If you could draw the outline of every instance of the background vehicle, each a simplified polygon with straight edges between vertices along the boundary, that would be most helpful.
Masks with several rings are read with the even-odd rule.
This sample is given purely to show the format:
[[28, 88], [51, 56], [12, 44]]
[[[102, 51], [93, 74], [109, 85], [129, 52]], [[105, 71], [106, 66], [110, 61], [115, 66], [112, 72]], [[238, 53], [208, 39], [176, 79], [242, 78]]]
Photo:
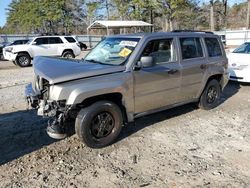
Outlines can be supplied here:
[[0, 60], [4, 60], [3, 52], [3, 48], [7, 46], [20, 45], [25, 44], [30, 40], [25, 40], [27, 39], [23, 40], [16, 40], [11, 43], [7, 43], [7, 42], [0, 44]]
[[3, 48], [9, 44], [10, 43], [4, 42], [2, 43], [0, 43], [0, 60], [4, 60], [3, 52]]
[[87, 45], [82, 42], [79, 42], [81, 50], [86, 50], [87, 49]]
[[227, 60], [223, 45], [217, 35], [203, 32], [171, 32], [167, 33], [157, 33], [129, 35], [122, 35], [107, 37], [92, 50], [83, 61], [79, 62], [68, 60], [39, 57], [34, 60], [35, 81], [33, 85], [28, 85], [26, 89], [26, 96], [32, 107], [38, 108], [38, 115], [53, 117], [47, 129], [47, 133], [53, 138], [65, 138], [70, 122], [75, 122], [75, 130], [81, 141], [90, 147], [97, 148], [109, 145], [117, 138], [123, 125], [139, 117], [192, 102], [197, 102], [202, 109], [208, 110], [217, 106], [223, 89], [228, 82], [227, 65]]
[[81, 51], [80, 49], [80, 45], [79, 44], [74, 37], [70, 36], [42, 36], [40, 37], [35, 37], [34, 39], [23, 45], [16, 45], [8, 46], [3, 49], [3, 54], [5, 59], [12, 61], [17, 65], [21, 67], [26, 67], [30, 65], [31, 64], [31, 60], [36, 56], [55, 56], [67, 58], [74, 58], [79, 55]]
[[22, 39], [24, 40], [16, 40], [9, 44], [7, 45], [9, 46], [16, 45], [20, 45], [25, 44], [30, 40], [26, 39]]
[[0, 43], [0, 60], [3, 60], [4, 59], [3, 54], [3, 47]]
[[245, 82], [250, 82], [250, 42], [246, 42], [239, 47], [235, 49], [232, 53], [228, 54], [229, 66], [229, 75], [230, 73], [229, 79], [234, 81]]

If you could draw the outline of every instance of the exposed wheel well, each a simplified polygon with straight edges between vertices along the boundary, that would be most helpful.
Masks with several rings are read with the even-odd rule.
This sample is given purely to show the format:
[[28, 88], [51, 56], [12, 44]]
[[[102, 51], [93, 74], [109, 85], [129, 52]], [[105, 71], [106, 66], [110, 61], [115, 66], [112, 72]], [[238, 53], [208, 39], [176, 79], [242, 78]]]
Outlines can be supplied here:
[[122, 94], [120, 93], [108, 93], [110, 94], [105, 94], [92, 97], [86, 99], [80, 104], [84, 107], [90, 106], [92, 104], [98, 101], [103, 100], [107, 100], [112, 102], [118, 105], [120, 108], [122, 112], [124, 123], [127, 123], [127, 118], [126, 109], [122, 102]]
[[22, 52], [18, 52], [18, 55], [22, 54], [26, 54], [29, 55], [30, 59], [31, 58], [30, 54], [26, 51], [20, 51]]
[[66, 52], [68, 51], [72, 53], [73, 55], [74, 53], [72, 49], [65, 49], [62, 53], [62, 55]]
[[215, 74], [217, 75], [213, 75], [210, 77], [209, 78], [207, 82], [207, 83], [212, 80], [214, 79], [218, 81], [220, 84], [220, 85], [223, 83], [221, 83], [223, 75], [221, 74]]

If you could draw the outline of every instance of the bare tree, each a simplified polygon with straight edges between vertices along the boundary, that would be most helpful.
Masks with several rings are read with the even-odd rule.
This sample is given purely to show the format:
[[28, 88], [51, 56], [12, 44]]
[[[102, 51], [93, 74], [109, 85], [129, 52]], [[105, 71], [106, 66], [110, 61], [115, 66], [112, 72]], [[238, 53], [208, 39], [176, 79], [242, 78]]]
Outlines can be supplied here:
[[249, 27], [250, 22], [249, 24], [250, 20], [250, 0], [248, 0], [247, 3], [248, 6], [247, 11], [247, 15], [246, 24], [246, 28], [249, 29], [250, 25]]
[[223, 15], [224, 27], [227, 28], [227, 6], [228, 0], [222, 0], [223, 8]]
[[215, 30], [214, 17], [214, 6], [215, 4], [213, 0], [210, 0], [210, 30], [213, 31]]

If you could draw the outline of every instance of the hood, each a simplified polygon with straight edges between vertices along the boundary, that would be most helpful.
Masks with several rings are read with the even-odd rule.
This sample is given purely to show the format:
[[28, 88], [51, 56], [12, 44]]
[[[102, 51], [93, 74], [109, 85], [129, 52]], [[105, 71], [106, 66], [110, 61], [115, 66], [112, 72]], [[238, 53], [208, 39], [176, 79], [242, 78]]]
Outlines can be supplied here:
[[39, 57], [39, 56], [35, 58], [33, 62], [33, 66], [35, 74], [49, 81], [50, 84], [54, 84], [67, 81], [78, 79], [95, 76], [112, 73], [124, 71], [125, 70], [125, 66], [118, 66], [106, 65], [95, 63], [89, 63], [85, 61], [81, 60], [76, 60], [59, 58], [45, 57]]
[[29, 47], [29, 44], [21, 44], [17, 45], [6, 45], [4, 48], [4, 50], [13, 49], [11, 51], [15, 53], [15, 52], [22, 51], [23, 51]]

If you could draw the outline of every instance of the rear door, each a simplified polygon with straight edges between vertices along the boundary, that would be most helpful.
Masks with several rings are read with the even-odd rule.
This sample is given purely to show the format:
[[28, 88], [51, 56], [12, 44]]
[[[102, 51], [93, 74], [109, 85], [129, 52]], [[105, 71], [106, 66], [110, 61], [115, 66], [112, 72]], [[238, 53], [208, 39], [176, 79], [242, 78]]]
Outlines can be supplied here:
[[61, 50], [58, 50], [61, 46], [62, 48], [63, 42], [60, 37], [49, 37], [50, 53], [50, 55], [55, 56], [60, 56], [63, 54], [59, 54], [59, 51]]
[[135, 112], [139, 113], [160, 108], [178, 102], [178, 96], [180, 89], [180, 80], [181, 76], [180, 65], [178, 61], [177, 55], [176, 44], [176, 39], [172, 38], [161, 39], [153, 40], [149, 41], [140, 56], [141, 57], [149, 56], [153, 57], [154, 61], [154, 66], [146, 68], [142, 68], [134, 71], [134, 85], [135, 107]]
[[181, 57], [182, 75], [181, 84], [181, 88], [180, 97], [182, 101], [185, 101], [190, 100], [196, 98], [201, 88], [202, 84], [204, 73], [206, 69], [206, 61], [204, 48], [202, 42], [202, 38], [200, 37], [180, 37], [179, 40], [179, 45]]

